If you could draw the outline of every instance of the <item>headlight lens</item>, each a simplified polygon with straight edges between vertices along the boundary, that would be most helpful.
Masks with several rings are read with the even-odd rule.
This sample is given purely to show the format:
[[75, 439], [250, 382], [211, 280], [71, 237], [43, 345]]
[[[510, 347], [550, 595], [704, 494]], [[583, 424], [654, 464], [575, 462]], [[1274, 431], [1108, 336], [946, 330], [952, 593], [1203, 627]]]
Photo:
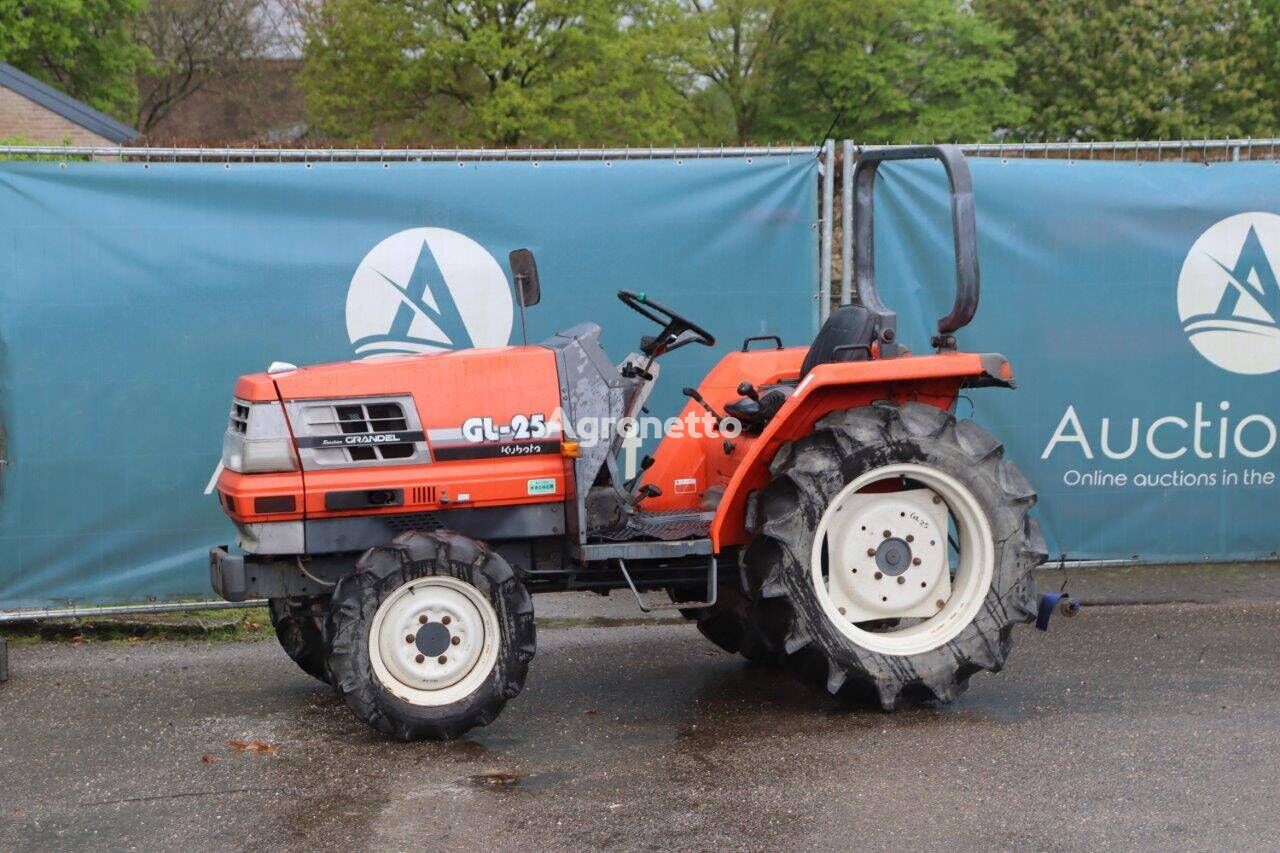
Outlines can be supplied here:
[[236, 399], [233, 403], [230, 420], [223, 440], [222, 463], [225, 468], [240, 473], [260, 473], [298, 470], [298, 462], [282, 407], [278, 402], [250, 403]]

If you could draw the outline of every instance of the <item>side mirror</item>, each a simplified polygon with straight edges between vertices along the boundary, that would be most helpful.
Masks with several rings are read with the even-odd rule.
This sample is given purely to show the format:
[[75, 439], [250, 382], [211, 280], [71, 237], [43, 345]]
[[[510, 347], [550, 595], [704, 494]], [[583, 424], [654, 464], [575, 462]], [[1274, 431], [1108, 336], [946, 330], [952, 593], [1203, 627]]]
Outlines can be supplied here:
[[513, 276], [517, 295], [523, 307], [535, 306], [540, 300], [540, 286], [534, 254], [528, 248], [520, 248], [509, 253], [509, 263]]

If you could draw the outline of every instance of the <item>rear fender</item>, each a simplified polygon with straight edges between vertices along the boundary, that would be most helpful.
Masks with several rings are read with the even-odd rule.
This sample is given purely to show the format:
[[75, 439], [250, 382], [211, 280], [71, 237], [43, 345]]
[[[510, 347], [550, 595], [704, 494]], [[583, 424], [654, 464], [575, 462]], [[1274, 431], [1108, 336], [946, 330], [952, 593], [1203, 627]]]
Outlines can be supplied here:
[[746, 527], [746, 505], [751, 494], [769, 483], [768, 465], [783, 443], [811, 434], [815, 423], [830, 412], [868, 405], [881, 399], [897, 402], [918, 401], [950, 411], [961, 388], [968, 386], [1013, 386], [1012, 372], [1006, 359], [997, 354], [946, 353], [854, 362], [822, 364], [813, 369], [745, 453], [720, 502], [710, 532], [715, 551], [748, 542], [754, 533]]

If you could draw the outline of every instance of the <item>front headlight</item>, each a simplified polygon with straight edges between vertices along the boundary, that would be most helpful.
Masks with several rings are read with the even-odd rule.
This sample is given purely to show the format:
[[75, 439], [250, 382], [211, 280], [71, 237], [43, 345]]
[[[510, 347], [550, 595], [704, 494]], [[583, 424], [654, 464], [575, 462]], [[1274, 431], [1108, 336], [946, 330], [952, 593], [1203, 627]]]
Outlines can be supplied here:
[[251, 403], [235, 399], [233, 403], [228, 426], [223, 438], [222, 463], [225, 468], [240, 473], [280, 472], [297, 470], [298, 462], [282, 407], [278, 402]]

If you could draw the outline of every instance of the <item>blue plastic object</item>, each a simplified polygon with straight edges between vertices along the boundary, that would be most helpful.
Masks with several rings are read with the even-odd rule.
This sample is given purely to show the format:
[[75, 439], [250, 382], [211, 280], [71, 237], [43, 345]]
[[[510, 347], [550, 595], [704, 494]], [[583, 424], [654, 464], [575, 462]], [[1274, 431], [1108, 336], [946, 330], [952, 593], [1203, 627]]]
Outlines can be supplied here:
[[1038, 611], [1035, 627], [1042, 631], [1047, 631], [1050, 619], [1055, 611], [1060, 609], [1066, 617], [1076, 616], [1080, 608], [1079, 602], [1071, 597], [1066, 591], [1057, 593], [1045, 593], [1040, 596]]

